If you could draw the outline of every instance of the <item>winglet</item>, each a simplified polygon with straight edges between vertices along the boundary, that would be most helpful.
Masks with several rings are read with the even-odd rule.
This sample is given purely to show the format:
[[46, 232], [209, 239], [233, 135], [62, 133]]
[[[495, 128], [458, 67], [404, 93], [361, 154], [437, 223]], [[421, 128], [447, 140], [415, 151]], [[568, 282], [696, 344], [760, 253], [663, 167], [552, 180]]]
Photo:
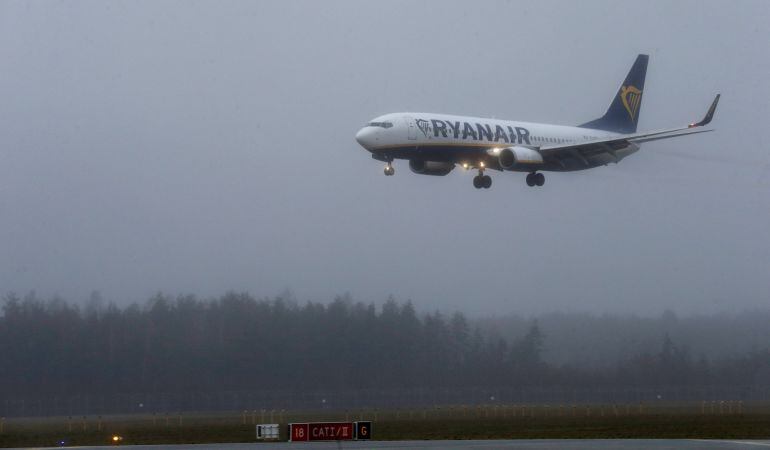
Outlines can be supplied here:
[[709, 109], [704, 118], [700, 122], [694, 123], [689, 125], [689, 128], [704, 126], [711, 122], [715, 112], [721, 94], [717, 94]]

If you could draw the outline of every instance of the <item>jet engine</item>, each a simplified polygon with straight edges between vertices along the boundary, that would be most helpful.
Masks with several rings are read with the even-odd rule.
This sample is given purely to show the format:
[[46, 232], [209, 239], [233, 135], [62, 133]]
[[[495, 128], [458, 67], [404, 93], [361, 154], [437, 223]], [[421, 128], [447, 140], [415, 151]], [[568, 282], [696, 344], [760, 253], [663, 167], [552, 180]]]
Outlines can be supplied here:
[[514, 146], [502, 149], [498, 156], [499, 164], [503, 169], [510, 170], [526, 167], [532, 167], [532, 165], [542, 164], [543, 160], [542, 155], [536, 150], [530, 148]]
[[409, 166], [411, 171], [418, 174], [440, 176], [448, 175], [455, 167], [454, 163], [418, 160], [414, 159], [409, 161]]

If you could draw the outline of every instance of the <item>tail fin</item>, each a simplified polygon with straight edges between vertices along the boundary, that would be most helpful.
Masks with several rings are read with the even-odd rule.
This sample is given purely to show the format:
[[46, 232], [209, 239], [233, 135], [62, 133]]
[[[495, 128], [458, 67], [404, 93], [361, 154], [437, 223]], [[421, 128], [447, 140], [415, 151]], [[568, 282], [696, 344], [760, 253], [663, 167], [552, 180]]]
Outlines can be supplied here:
[[639, 54], [607, 111], [602, 117], [581, 125], [580, 127], [623, 133], [636, 133], [648, 61], [648, 55]]

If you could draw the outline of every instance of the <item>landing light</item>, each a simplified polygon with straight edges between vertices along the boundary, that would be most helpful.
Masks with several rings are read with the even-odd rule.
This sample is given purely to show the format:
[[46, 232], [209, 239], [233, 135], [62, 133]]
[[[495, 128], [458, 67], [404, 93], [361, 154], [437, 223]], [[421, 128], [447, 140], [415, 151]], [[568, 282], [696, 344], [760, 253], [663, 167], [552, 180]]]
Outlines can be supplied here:
[[113, 435], [111, 439], [114, 442], [112, 443], [117, 443], [123, 440], [122, 436], [117, 435]]
[[480, 167], [483, 168], [485, 167], [485, 163], [484, 162], [480, 162]]
[[467, 170], [469, 167], [468, 163], [464, 163], [463, 162], [462, 167]]

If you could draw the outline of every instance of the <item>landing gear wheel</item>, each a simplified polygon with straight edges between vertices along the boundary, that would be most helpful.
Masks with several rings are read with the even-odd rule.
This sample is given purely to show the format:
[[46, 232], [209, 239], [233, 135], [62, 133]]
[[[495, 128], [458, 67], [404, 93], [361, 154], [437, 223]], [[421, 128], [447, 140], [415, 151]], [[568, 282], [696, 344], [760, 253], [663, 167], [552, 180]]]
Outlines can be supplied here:
[[386, 176], [390, 176], [394, 175], [395, 171], [394, 167], [389, 163], [388, 163], [384, 169], [384, 173]]
[[536, 185], [535, 179], [537, 174], [535, 173], [528, 173], [526, 177], [526, 182], [528, 186], [532, 187]]
[[526, 181], [527, 185], [531, 187], [536, 186], [543, 186], [545, 182], [545, 176], [541, 173], [531, 172], [526, 177]]
[[473, 180], [473, 184], [476, 189], [480, 189], [482, 188], [486, 189], [490, 188], [492, 184], [492, 180], [490, 176], [484, 175], [484, 164], [482, 163], [479, 168], [479, 172], [477, 176], [475, 176]]

